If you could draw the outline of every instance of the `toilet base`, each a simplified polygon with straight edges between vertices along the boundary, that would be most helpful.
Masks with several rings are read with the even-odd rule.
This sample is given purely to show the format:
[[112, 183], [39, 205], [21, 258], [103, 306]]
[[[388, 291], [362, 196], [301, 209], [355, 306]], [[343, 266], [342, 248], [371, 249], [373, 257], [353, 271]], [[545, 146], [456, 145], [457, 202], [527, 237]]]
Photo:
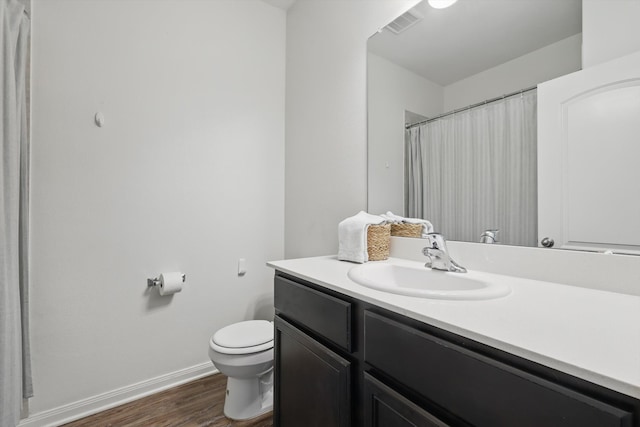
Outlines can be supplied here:
[[273, 410], [273, 371], [271, 368], [268, 372], [258, 377], [243, 379], [228, 377], [227, 382], [226, 394], [224, 408], [224, 415], [228, 418], [234, 420], [245, 420], [257, 417]]

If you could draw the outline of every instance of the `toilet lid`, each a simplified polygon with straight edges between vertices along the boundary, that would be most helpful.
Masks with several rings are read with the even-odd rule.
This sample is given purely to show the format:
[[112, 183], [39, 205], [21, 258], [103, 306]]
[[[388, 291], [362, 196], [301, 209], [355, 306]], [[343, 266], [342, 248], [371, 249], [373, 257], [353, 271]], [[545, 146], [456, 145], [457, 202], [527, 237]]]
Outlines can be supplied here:
[[213, 336], [213, 342], [219, 346], [227, 348], [236, 348], [236, 349], [259, 346], [273, 341], [274, 333], [272, 322], [264, 320], [252, 320], [237, 323], [227, 326], [217, 331]]

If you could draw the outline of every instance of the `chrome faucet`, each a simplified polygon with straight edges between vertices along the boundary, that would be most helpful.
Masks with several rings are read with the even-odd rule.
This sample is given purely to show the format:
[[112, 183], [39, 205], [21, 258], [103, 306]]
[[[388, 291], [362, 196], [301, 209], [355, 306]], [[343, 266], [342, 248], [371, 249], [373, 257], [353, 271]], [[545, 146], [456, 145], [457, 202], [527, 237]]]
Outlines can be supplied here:
[[497, 235], [500, 230], [496, 229], [487, 229], [481, 234], [480, 239], [480, 243], [492, 244], [497, 243], [498, 243]]
[[449, 255], [445, 240], [441, 234], [437, 233], [429, 233], [425, 235], [429, 245], [423, 249], [423, 254], [429, 258], [425, 266], [426, 267], [439, 270], [462, 273], [467, 273], [466, 269], [455, 262]]

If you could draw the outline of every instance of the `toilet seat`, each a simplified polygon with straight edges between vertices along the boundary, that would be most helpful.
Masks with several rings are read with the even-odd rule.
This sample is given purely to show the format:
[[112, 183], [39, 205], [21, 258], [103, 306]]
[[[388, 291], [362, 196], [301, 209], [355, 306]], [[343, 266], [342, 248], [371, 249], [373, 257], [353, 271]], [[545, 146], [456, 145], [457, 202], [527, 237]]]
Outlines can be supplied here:
[[214, 351], [225, 354], [247, 354], [259, 352], [273, 348], [273, 323], [265, 320], [252, 320], [237, 323], [227, 326], [217, 331], [212, 337], [210, 341], [210, 346]]

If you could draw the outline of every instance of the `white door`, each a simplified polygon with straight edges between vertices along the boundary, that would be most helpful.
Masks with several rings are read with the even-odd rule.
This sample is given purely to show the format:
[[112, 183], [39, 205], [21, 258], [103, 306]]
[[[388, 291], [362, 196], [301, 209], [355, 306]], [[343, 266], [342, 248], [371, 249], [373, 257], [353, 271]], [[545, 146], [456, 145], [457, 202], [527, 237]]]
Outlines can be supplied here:
[[554, 241], [554, 248], [601, 250], [611, 249], [615, 252], [640, 253], [640, 51], [635, 53], [540, 84], [538, 88], [538, 203], [539, 214], [538, 243], [546, 238]]

